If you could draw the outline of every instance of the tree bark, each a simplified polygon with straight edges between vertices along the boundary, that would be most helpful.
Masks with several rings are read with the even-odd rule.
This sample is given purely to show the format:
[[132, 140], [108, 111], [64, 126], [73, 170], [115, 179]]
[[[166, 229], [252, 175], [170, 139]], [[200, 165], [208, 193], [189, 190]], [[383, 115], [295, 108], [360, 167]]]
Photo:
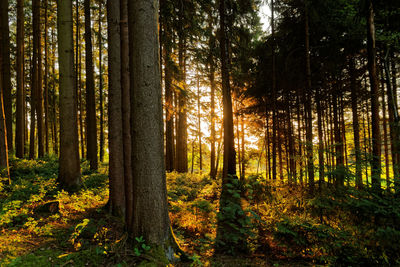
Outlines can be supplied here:
[[104, 162], [104, 144], [105, 140], [104, 135], [104, 106], [103, 85], [103, 73], [102, 52], [102, 32], [101, 34], [102, 28], [102, 0], [99, 0], [99, 13], [98, 28], [99, 26], [98, 33], [99, 57], [99, 96], [100, 100], [99, 102], [100, 122], [99, 150], [100, 162]]
[[85, 57], [86, 63], [86, 127], [87, 149], [87, 157], [90, 162], [90, 170], [98, 170], [97, 140], [96, 108], [95, 95], [94, 80], [93, 59], [92, 46], [91, 23], [91, 14], [90, 0], [84, 0], [85, 26], [85, 49], [86, 53]]
[[24, 0], [17, 0], [17, 36], [16, 65], [17, 75], [16, 79], [17, 83], [16, 111], [16, 135], [15, 139], [16, 157], [20, 158], [24, 158], [25, 148], [25, 100], [24, 77], [24, 14]]
[[59, 69], [60, 81], [59, 87], [60, 97], [59, 105], [60, 109], [60, 148], [59, 171], [59, 175], [58, 179], [61, 186], [70, 191], [75, 191], [80, 185], [80, 172], [79, 145], [77, 123], [76, 95], [74, 71], [73, 27], [72, 8], [72, 0], [63, 0], [58, 2], [57, 12], [58, 32]]
[[379, 121], [379, 94], [377, 74], [376, 54], [375, 37], [374, 12], [373, 4], [372, 0], [368, 0], [367, 28], [367, 41], [368, 63], [368, 69], [371, 89], [371, 93], [370, 97], [371, 101], [372, 125], [372, 156], [371, 163], [372, 171], [371, 175], [372, 179], [372, 185], [375, 190], [380, 190], [381, 186], [381, 137]]

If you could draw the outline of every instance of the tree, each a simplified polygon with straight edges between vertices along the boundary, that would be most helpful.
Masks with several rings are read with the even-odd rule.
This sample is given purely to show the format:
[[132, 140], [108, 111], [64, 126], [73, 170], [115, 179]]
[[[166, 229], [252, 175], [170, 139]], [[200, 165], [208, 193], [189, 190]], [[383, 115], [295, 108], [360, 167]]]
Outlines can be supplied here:
[[[234, 144], [233, 114], [232, 109], [232, 104], [229, 71], [229, 45], [227, 37], [227, 33], [228, 29], [225, 6], [225, 0], [219, 0], [220, 31], [220, 50], [221, 68], [222, 82], [223, 104], [223, 120], [224, 138], [223, 142], [224, 146], [223, 163], [222, 190], [219, 203], [218, 222], [217, 230], [216, 253], [228, 253], [243, 252], [247, 250], [246, 240], [243, 232], [239, 230], [245, 225], [241, 225], [244, 214], [240, 202], [240, 196], [237, 195], [238, 185], [238, 179], [236, 175], [236, 156]], [[225, 248], [229, 248], [234, 251], [229, 251]]]
[[90, 0], [84, 0], [85, 26], [85, 48], [86, 54], [85, 56], [86, 62], [86, 125], [87, 151], [87, 157], [90, 163], [90, 170], [98, 170], [97, 140], [96, 110], [94, 79], [93, 61], [92, 44], [91, 23], [91, 19]]
[[16, 56], [17, 60], [16, 64], [17, 76], [16, 78], [17, 82], [16, 112], [16, 135], [15, 139], [16, 157], [20, 158], [24, 158], [25, 142], [25, 100], [24, 77], [24, 0], [17, 0], [17, 49]]
[[152, 244], [154, 249], [160, 248], [164, 251], [167, 258], [171, 261], [179, 249], [174, 241], [168, 214], [164, 157], [163, 130], [161, 94], [161, 80], [159, 62], [158, 17], [158, 1], [136, 0], [129, 0], [128, 5], [130, 48], [131, 91], [132, 153], [132, 171], [134, 184], [133, 193], [133, 222], [129, 229], [132, 237], [143, 236], [147, 243]]
[[379, 121], [379, 87], [377, 75], [376, 50], [375, 35], [374, 13], [373, 0], [368, 0], [367, 3], [368, 12], [367, 13], [367, 41], [368, 63], [368, 70], [370, 82], [371, 89], [370, 96], [371, 101], [372, 135], [372, 156], [371, 160], [372, 174], [371, 172], [372, 180], [372, 184], [373, 188], [377, 190], [380, 189], [381, 185], [380, 177], [381, 173], [381, 137]]
[[11, 80], [10, 50], [9, 21], [9, 0], [2, 0], [0, 6], [0, 18], [2, 21], [2, 29], [0, 33], [2, 36], [2, 44], [3, 48], [2, 51], [3, 63], [2, 80], [2, 86], [4, 110], [6, 123], [7, 133], [7, 140], [8, 148], [11, 152], [13, 149], [13, 127], [12, 120], [13, 122], [12, 114], [13, 116], [12, 109]]
[[74, 71], [73, 29], [72, 6], [72, 0], [63, 0], [58, 2], [57, 16], [59, 65], [59, 71], [60, 111], [60, 148], [59, 171], [59, 175], [58, 179], [61, 186], [70, 191], [76, 190], [80, 185], [80, 168], [78, 135], [77, 120], [76, 93]]
[[122, 217], [125, 213], [124, 161], [124, 153], [120, 152], [124, 150], [123, 137], [122, 97], [121, 78], [121, 56], [120, 11], [120, 1], [112, 0], [107, 0], [107, 7], [108, 35], [109, 87], [109, 104], [108, 108], [109, 120], [109, 156], [110, 198], [110, 209], [113, 215]]
[[[11, 182], [9, 172], [8, 153], [7, 140], [7, 136], [5, 116], [3, 102], [3, 82], [2, 84], [3, 75], [2, 77], [3, 71], [3, 36], [4, 35], [0, 34], [0, 87], [1, 85], [0, 92], [0, 176], [4, 176], [8, 177], [9, 185]], [[0, 19], [0, 33], [3, 33], [3, 21], [4, 20]]]

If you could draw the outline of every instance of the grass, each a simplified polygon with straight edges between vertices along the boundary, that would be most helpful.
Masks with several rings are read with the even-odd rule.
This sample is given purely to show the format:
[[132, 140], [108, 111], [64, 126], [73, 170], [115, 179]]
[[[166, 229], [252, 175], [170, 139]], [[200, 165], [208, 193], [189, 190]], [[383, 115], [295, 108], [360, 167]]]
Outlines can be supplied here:
[[[168, 173], [167, 179], [170, 219], [176, 236], [181, 246], [191, 257], [193, 262], [182, 266], [279, 266], [344, 265], [348, 266], [400, 264], [399, 246], [396, 241], [400, 238], [400, 204], [391, 194], [375, 195], [368, 190], [360, 191], [345, 188], [341, 191], [325, 185], [314, 198], [310, 198], [306, 189], [298, 185], [275, 183], [256, 176], [250, 176], [241, 184], [242, 206], [249, 220], [246, 231], [249, 248], [249, 255], [215, 256], [213, 246], [216, 236], [217, 214], [221, 187], [220, 179], [213, 180], [208, 175]], [[108, 188], [107, 165], [102, 165], [98, 172], [90, 172], [87, 162], [82, 162], [83, 186], [79, 192], [72, 194], [59, 190], [56, 182], [58, 166], [55, 157], [42, 160], [11, 160], [12, 186], [0, 186], [0, 266], [134, 266], [155, 266], [159, 263], [146, 253], [148, 248], [144, 240], [140, 242], [144, 247], [133, 247], [124, 232], [124, 227], [120, 220], [109, 215], [105, 208], [108, 198]]]

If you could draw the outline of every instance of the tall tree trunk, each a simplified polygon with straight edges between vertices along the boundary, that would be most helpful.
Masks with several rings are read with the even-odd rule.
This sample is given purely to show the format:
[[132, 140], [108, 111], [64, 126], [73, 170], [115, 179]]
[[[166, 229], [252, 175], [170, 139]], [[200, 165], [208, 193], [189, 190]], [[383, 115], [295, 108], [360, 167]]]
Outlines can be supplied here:
[[12, 104], [11, 83], [11, 79], [10, 50], [9, 13], [9, 0], [2, 0], [0, 4], [0, 18], [2, 21], [2, 30], [0, 33], [2, 36], [2, 47], [3, 45], [2, 54], [3, 59], [2, 63], [3, 69], [1, 75], [3, 75], [1, 88], [3, 92], [4, 108], [5, 118], [6, 122], [7, 136], [7, 142], [9, 151], [13, 151], [13, 140], [12, 117]]
[[128, 5], [127, 0], [120, 0], [121, 30], [121, 78], [122, 100], [122, 111], [123, 133], [123, 142], [124, 164], [125, 195], [126, 205], [125, 203], [126, 213], [125, 221], [128, 229], [131, 229], [133, 217], [133, 189], [132, 166], [132, 160], [131, 125], [130, 87], [129, 53], [129, 41], [128, 18]]
[[[180, 77], [180, 81], [183, 86], [178, 94], [178, 116], [176, 144], [177, 168], [178, 172], [188, 172], [187, 147], [187, 100], [186, 94], [187, 90], [186, 81], [186, 52], [185, 54], [186, 45], [185, 34], [183, 33], [184, 29], [183, 28], [178, 31], [179, 39], [179, 50], [178, 54], [179, 60], [179, 68], [181, 73]], [[182, 13], [185, 11], [181, 10]], [[179, 16], [183, 17], [182, 14]], [[183, 22], [180, 23], [183, 24]]]
[[381, 90], [380, 90], [382, 101], [382, 113], [383, 119], [382, 117], [383, 123], [382, 122], [383, 132], [383, 141], [385, 160], [385, 165], [386, 183], [386, 187], [389, 192], [390, 192], [390, 182], [391, 184], [390, 177], [390, 172], [389, 155], [388, 134], [387, 120], [386, 111], [385, 89], [385, 81], [384, 74], [383, 69], [384, 71], [384, 67], [383, 65], [380, 72], [381, 86]]
[[323, 114], [323, 108], [321, 107], [322, 97], [320, 91], [321, 90], [318, 90], [316, 102], [317, 113], [317, 117], [318, 137], [318, 151], [319, 171], [319, 190], [321, 190], [322, 181], [324, 181], [325, 177], [324, 155], [323, 132], [322, 119]]
[[355, 172], [356, 184], [357, 188], [361, 189], [363, 187], [362, 176], [361, 161], [360, 138], [359, 116], [358, 115], [358, 101], [357, 84], [356, 75], [355, 60], [353, 56], [349, 60], [350, 88], [351, 86], [351, 99], [352, 115], [354, 143], [355, 157], [355, 168], [356, 168]]
[[3, 72], [3, 54], [4, 56], [3, 49], [4, 49], [3, 42], [3, 26], [4, 20], [0, 18], [0, 88], [0, 144], [0, 175], [3, 176], [8, 177], [8, 183], [11, 184], [9, 173], [8, 151], [7, 142], [7, 138], [6, 121], [3, 102], [3, 76], [1, 75]]
[[336, 167], [336, 186], [344, 186], [344, 160], [343, 141], [341, 131], [339, 116], [338, 100], [340, 97], [337, 92], [333, 92], [333, 105], [334, 127], [335, 145]]
[[197, 98], [198, 124], [198, 131], [199, 149], [199, 167], [200, 173], [202, 170], [203, 163], [202, 146], [202, 141], [201, 122], [201, 103], [200, 84], [200, 79], [198, 75], [197, 80]]
[[104, 107], [103, 86], [103, 73], [102, 52], [102, 19], [102, 0], [99, 0], [99, 15], [98, 28], [99, 26], [98, 33], [99, 57], [99, 95], [100, 101], [99, 105], [100, 117], [100, 135], [99, 146], [100, 144], [99, 150], [100, 162], [104, 162], [104, 144], [105, 140], [104, 135]]
[[43, 115], [43, 69], [42, 64], [43, 66], [42, 58], [43, 60], [42, 53], [42, 41], [41, 18], [41, 1], [38, 1], [38, 11], [37, 11], [39, 15], [37, 28], [38, 40], [38, 48], [37, 68], [38, 76], [36, 92], [36, 114], [37, 126], [38, 148], [38, 157], [41, 158], [44, 156], [44, 138]]
[[32, 5], [32, 13], [33, 42], [32, 69], [30, 93], [31, 100], [30, 105], [30, 141], [29, 158], [34, 159], [36, 155], [35, 146], [36, 119], [37, 113], [38, 90], [39, 82], [39, 67], [38, 61], [40, 49], [39, 50], [40, 36], [40, 0], [33, 0]]
[[[246, 238], [243, 233], [239, 231], [242, 226], [239, 218], [243, 218], [243, 213], [240, 201], [240, 196], [231, 193], [241, 189], [238, 186], [238, 179], [236, 175], [236, 156], [234, 144], [234, 139], [233, 118], [231, 92], [229, 74], [230, 76], [229, 47], [228, 39], [226, 35], [229, 27], [225, 13], [225, 0], [219, 0], [220, 29], [220, 48], [223, 103], [223, 115], [224, 143], [223, 165], [222, 188], [219, 204], [218, 220], [217, 224], [216, 253], [227, 253], [226, 248], [230, 248], [234, 252], [243, 252], [247, 250]], [[234, 212], [229, 212], [231, 216], [227, 216], [228, 210], [234, 205]]]
[[[53, 125], [54, 137], [54, 151], [57, 156], [59, 153], [59, 145], [58, 136], [57, 117], [57, 108], [56, 103], [57, 103], [56, 99], [57, 97], [56, 93], [55, 78], [53, 78], [52, 87], [53, 88], [52, 97], [52, 112], [54, 121]], [[54, 30], [52, 30], [52, 34], [53, 46], [52, 51], [53, 49], [53, 60], [52, 64], [53, 64], [52, 68], [53, 72], [53, 77], [55, 76], [55, 59], [54, 61], [55, 55], [55, 51], [56, 51], [54, 39]]]
[[305, 7], [305, 42], [306, 72], [306, 84], [305, 103], [306, 125], [306, 142], [307, 160], [308, 180], [310, 192], [312, 193], [314, 188], [314, 174], [313, 151], [313, 136], [312, 119], [313, 121], [312, 114], [312, 101], [311, 92], [312, 88], [311, 77], [310, 48], [309, 41], [309, 25], [308, 4], [307, 0], [306, 0]]
[[124, 150], [123, 137], [122, 102], [121, 73], [121, 59], [120, 10], [120, 2], [116, 0], [107, 0], [107, 7], [108, 35], [108, 58], [109, 66], [108, 70], [109, 74], [109, 93], [108, 112], [109, 120], [109, 157], [110, 195], [110, 209], [113, 215], [121, 217], [125, 215], [125, 196], [124, 173], [124, 153], [120, 153]]
[[59, 182], [62, 187], [68, 190], [73, 191], [79, 187], [80, 183], [80, 172], [79, 145], [77, 123], [76, 94], [75, 86], [74, 67], [73, 31], [72, 4], [72, 0], [63, 0], [58, 2], [57, 13], [58, 31], [59, 65], [60, 81], [59, 85], [60, 99], [60, 148], [59, 171]]
[[213, 54], [216, 47], [216, 39], [212, 31], [213, 27], [212, 13], [210, 10], [209, 14], [208, 31], [210, 35], [209, 44], [209, 49], [210, 49], [208, 57], [208, 69], [209, 73], [210, 91], [210, 113], [211, 118], [210, 141], [211, 148], [210, 149], [210, 174], [211, 178], [215, 179], [217, 174], [216, 163], [216, 135], [215, 122], [216, 118], [215, 111], [215, 75], [214, 56]]
[[24, 0], [17, 0], [17, 36], [16, 65], [17, 75], [16, 79], [17, 83], [16, 111], [16, 135], [15, 139], [16, 157], [20, 158], [24, 158], [25, 142], [25, 100], [24, 77], [24, 14]]
[[44, 48], [45, 52], [44, 63], [45, 70], [44, 77], [44, 123], [45, 145], [45, 153], [49, 155], [49, 123], [48, 104], [49, 106], [48, 99], [48, 46], [48, 0], [44, 0], [45, 4], [45, 11], [44, 15], [45, 19], [44, 26], [45, 26], [44, 33]]
[[132, 168], [134, 185], [133, 204], [133, 223], [129, 231], [133, 237], [142, 236], [146, 242], [156, 248], [163, 249], [167, 258], [171, 261], [179, 248], [174, 241], [168, 214], [164, 157], [161, 78], [159, 64], [158, 15], [158, 1], [134, 0], [129, 0], [129, 28], [130, 44], [131, 88], [132, 151], [133, 155]]
[[[172, 37], [172, 30], [169, 26], [170, 22], [168, 21], [169, 17], [165, 15], [163, 26], [163, 43], [162, 41], [164, 47], [163, 51], [164, 55], [164, 62], [165, 76], [164, 80], [165, 86], [165, 106], [166, 128], [166, 170], [171, 173], [175, 168], [174, 157], [175, 159], [174, 130], [174, 113], [173, 90], [172, 86], [173, 70], [173, 62], [171, 57], [172, 53], [173, 42]], [[161, 10], [164, 11], [164, 6], [165, 0], [161, 1]]]
[[371, 93], [370, 97], [371, 101], [372, 135], [372, 155], [371, 159], [372, 177], [372, 185], [375, 190], [379, 190], [381, 187], [381, 138], [379, 120], [379, 94], [377, 74], [376, 54], [375, 37], [374, 12], [373, 4], [372, 0], [368, 0], [367, 29], [367, 41], [368, 63], [368, 69], [371, 88]]
[[91, 23], [91, 14], [90, 0], [84, 0], [85, 26], [85, 47], [86, 55], [85, 53], [86, 67], [86, 126], [87, 150], [87, 157], [90, 162], [90, 170], [98, 170], [97, 140], [96, 108], [94, 81], [93, 59], [92, 46]]

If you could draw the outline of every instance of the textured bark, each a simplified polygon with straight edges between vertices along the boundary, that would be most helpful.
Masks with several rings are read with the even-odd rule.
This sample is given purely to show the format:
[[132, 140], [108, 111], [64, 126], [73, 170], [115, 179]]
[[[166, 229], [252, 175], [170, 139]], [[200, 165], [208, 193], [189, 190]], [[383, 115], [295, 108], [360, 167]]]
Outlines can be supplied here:
[[2, 0], [0, 3], [0, 18], [2, 21], [2, 30], [0, 33], [2, 36], [2, 45], [3, 47], [2, 52], [3, 62], [2, 60], [3, 69], [1, 74], [2, 76], [2, 83], [1, 88], [3, 92], [4, 108], [7, 132], [7, 142], [9, 151], [13, 151], [13, 142], [12, 115], [12, 106], [11, 83], [11, 76], [10, 69], [11, 71], [10, 58], [10, 50], [9, 13], [9, 0]]
[[164, 155], [161, 82], [159, 63], [158, 14], [158, 1], [136, 0], [129, 0], [128, 4], [130, 51], [131, 89], [132, 155], [132, 169], [134, 185], [133, 204], [133, 222], [129, 230], [132, 237], [143, 236], [147, 243], [161, 247], [166, 253], [169, 259], [173, 260], [173, 253], [168, 253], [168, 249], [174, 252], [172, 245], [172, 234], [168, 215]]
[[128, 18], [128, 8], [127, 0], [120, 0], [121, 30], [121, 76], [122, 98], [123, 141], [124, 165], [125, 194], [126, 206], [126, 217], [125, 219], [128, 230], [132, 226], [133, 214], [133, 191], [132, 168], [132, 156], [131, 129], [131, 125], [130, 118], [131, 120], [130, 93], [130, 82], [129, 59], [129, 41]]
[[44, 14], [45, 20], [44, 24], [45, 28], [44, 33], [44, 48], [45, 52], [44, 63], [45, 70], [44, 75], [44, 123], [45, 147], [45, 153], [49, 155], [49, 116], [48, 112], [49, 112], [48, 108], [49, 104], [48, 97], [48, 64], [48, 0], [44, 0], [45, 4], [45, 10]]
[[58, 1], [57, 12], [58, 31], [59, 75], [60, 84], [59, 85], [60, 101], [59, 105], [60, 109], [60, 148], [59, 171], [59, 175], [58, 179], [61, 186], [70, 191], [76, 190], [80, 184], [80, 172], [79, 145], [77, 123], [76, 95], [74, 71], [74, 61], [72, 11], [72, 0]]
[[15, 141], [16, 157], [20, 158], [24, 158], [25, 142], [25, 100], [24, 77], [24, 14], [24, 0], [17, 0], [17, 36], [16, 65], [17, 75], [16, 79], [17, 83], [16, 111], [16, 132]]
[[109, 155], [110, 199], [110, 207], [112, 214], [121, 217], [125, 215], [124, 167], [124, 153], [120, 153], [124, 150], [123, 143], [123, 132], [122, 109], [121, 70], [121, 53], [120, 14], [120, 1], [116, 0], [108, 0], [107, 3], [108, 40], [108, 54], [109, 100], [108, 105], [109, 127]]
[[[8, 178], [9, 185], [11, 182], [9, 172], [8, 154], [7, 139], [7, 134], [5, 116], [3, 102], [3, 82], [2, 84], [3, 76], [1, 75], [3, 72], [3, 48], [4, 50], [3, 43], [3, 36], [4, 35], [0, 34], [0, 89], [0, 175]], [[3, 31], [3, 20], [0, 20], [0, 33], [4, 32]]]
[[90, 0], [84, 0], [85, 26], [85, 48], [86, 56], [85, 54], [86, 65], [85, 63], [86, 69], [86, 127], [87, 151], [87, 158], [90, 163], [90, 170], [98, 170], [97, 140], [96, 107], [95, 97], [94, 78], [92, 44], [91, 25], [91, 21]]
[[31, 99], [30, 106], [30, 133], [29, 156], [30, 159], [34, 159], [36, 155], [35, 144], [36, 123], [37, 109], [37, 104], [36, 104], [38, 96], [39, 76], [39, 66], [38, 66], [40, 34], [39, 35], [40, 27], [40, 0], [33, 0], [32, 5], [32, 22], [33, 34], [32, 47], [33, 51], [32, 60], [32, 65], [30, 95]]
[[376, 54], [375, 37], [374, 12], [372, 0], [369, 0], [368, 3], [367, 26], [367, 41], [368, 63], [368, 69], [371, 89], [371, 93], [370, 97], [371, 101], [372, 135], [372, 154], [371, 165], [372, 171], [371, 175], [372, 179], [372, 185], [375, 190], [379, 190], [381, 186], [381, 137], [379, 121], [379, 94], [377, 74]]

